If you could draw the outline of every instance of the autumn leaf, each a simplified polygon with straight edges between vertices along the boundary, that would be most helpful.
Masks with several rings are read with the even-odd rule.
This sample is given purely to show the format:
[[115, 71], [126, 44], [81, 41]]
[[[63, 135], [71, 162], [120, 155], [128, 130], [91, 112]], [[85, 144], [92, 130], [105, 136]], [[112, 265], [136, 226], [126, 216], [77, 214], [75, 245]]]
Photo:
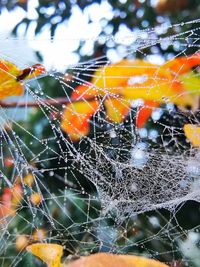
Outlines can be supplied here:
[[160, 106], [160, 103], [155, 101], [152, 101], [148, 100], [150, 101], [145, 101], [143, 105], [138, 107], [137, 113], [136, 116], [136, 126], [137, 128], [141, 128], [144, 127], [147, 121], [150, 117], [152, 113], [152, 111], [156, 108]]
[[[137, 127], [143, 127], [151, 115], [152, 111], [162, 103], [166, 104], [170, 102], [175, 104], [180, 107], [185, 107], [194, 105], [194, 98], [193, 94], [199, 95], [200, 81], [198, 77], [194, 77], [194, 72], [186, 73], [193, 67], [200, 62], [200, 54], [177, 58], [167, 62], [161, 66], [142, 60], [123, 60], [115, 64], [109, 65], [99, 68], [94, 74], [91, 83], [85, 84], [76, 88], [71, 95], [71, 100], [77, 103], [68, 104], [64, 112], [61, 123], [61, 128], [68, 134], [72, 141], [77, 141], [82, 137], [88, 134], [90, 130], [90, 126], [89, 121], [94, 114], [98, 109], [100, 104], [99, 99], [104, 99], [103, 103], [106, 110], [107, 119], [115, 123], [121, 123], [129, 113], [132, 101], [139, 99], [144, 99], [144, 105], [139, 107], [136, 122]], [[91, 108], [85, 107], [88, 105], [93, 107]]]
[[141, 99], [153, 101], [157, 101], [157, 102], [166, 104], [170, 102], [179, 105], [192, 105], [193, 101], [192, 97], [185, 91], [181, 83], [176, 81], [156, 82], [152, 80], [148, 79], [148, 80], [144, 82], [141, 84], [135, 84], [133, 88], [129, 86], [121, 88], [121, 94], [124, 98], [125, 99], [131, 102], [132, 101], [137, 99]]
[[177, 14], [182, 10], [186, 10], [190, 5], [190, 1], [188, 0], [175, 0], [177, 1], [171, 0], [159, 0], [155, 2], [157, 3], [156, 4], [155, 9], [158, 14], [163, 15], [170, 13], [171, 14], [177, 12]]
[[[162, 67], [162, 69], [167, 69], [171, 71], [171, 72], [177, 80], [175, 85], [175, 81], [173, 81], [173, 87], [176, 91], [180, 87], [180, 83], [182, 84], [183, 90], [182, 94], [184, 94], [184, 91], [188, 93], [190, 93], [189, 94], [190, 99], [187, 104], [187, 97], [185, 102], [181, 100], [179, 103], [176, 103], [174, 100], [174, 104], [178, 104], [178, 106], [183, 108], [186, 106], [190, 106], [195, 108], [195, 105], [198, 101], [198, 97], [200, 93], [200, 79], [199, 74], [194, 75], [196, 74], [190, 70], [192, 69], [192, 68], [200, 64], [200, 53], [196, 53], [196, 54], [189, 56], [187, 56], [176, 58], [170, 61], [167, 61]], [[136, 120], [136, 125], [138, 128], [142, 128], [151, 115], [151, 114], [154, 109], [154, 104], [156, 109], [157, 106], [159, 106], [157, 102], [156, 106], [153, 101], [145, 101], [143, 107], [138, 109], [138, 112]], [[177, 92], [177, 94], [181, 95], [181, 92]], [[192, 99], [194, 100], [192, 102], [191, 99]], [[191, 102], [189, 105], [190, 100]]]
[[185, 87], [190, 94], [195, 95], [199, 95], [200, 93], [200, 74], [195, 74], [195, 73], [191, 71], [187, 73], [179, 76], [179, 79]]
[[99, 253], [88, 256], [84, 256], [79, 259], [69, 263], [61, 263], [61, 258], [63, 250], [62, 246], [55, 244], [51, 244], [37, 243], [27, 247], [27, 250], [33, 254], [38, 257], [46, 263], [48, 267], [96, 267], [98, 263], [98, 267], [167, 267], [167, 265], [158, 261], [138, 256], [124, 255], [117, 255], [106, 253]]
[[115, 64], [111, 65], [107, 65], [97, 70], [94, 74], [93, 78], [91, 82], [97, 88], [98, 88], [104, 92], [107, 90], [111, 93], [117, 94], [118, 93], [119, 93], [118, 87], [123, 87], [128, 85], [128, 82], [131, 77], [136, 77], [140, 76], [143, 77], [147, 76], [156, 78], [157, 77], [164, 78], [167, 80], [171, 78], [172, 76], [169, 70], [163, 69], [158, 65], [153, 64], [147, 61], [136, 59], [138, 60], [123, 60]]
[[89, 100], [94, 97], [98, 96], [99, 93], [98, 88], [96, 88], [95, 86], [84, 84], [79, 86], [72, 92], [71, 99], [72, 101], [76, 101], [84, 99]]
[[188, 72], [194, 67], [198, 65], [200, 65], [200, 52], [196, 53], [193, 54], [193, 55], [178, 57], [173, 59], [166, 62], [163, 66], [164, 69], [169, 69], [177, 75], [179, 75], [184, 74]]
[[185, 134], [188, 139], [192, 144], [192, 145], [196, 147], [200, 147], [200, 126], [191, 124], [185, 124], [183, 129], [184, 129]]
[[64, 111], [61, 124], [61, 129], [66, 132], [67, 132], [69, 137], [72, 141], [76, 141], [80, 140], [80, 138], [89, 134], [90, 128], [89, 121], [93, 115], [98, 109], [99, 103], [98, 101], [92, 100], [94, 101], [84, 102], [77, 102], [70, 104], [68, 104]]
[[69, 267], [96, 267], [98, 262], [98, 267], [167, 267], [167, 265], [155, 260], [153, 260], [146, 258], [138, 256], [124, 255], [118, 255], [103, 253], [98, 253], [93, 255], [85, 257], [82, 257], [78, 260], [71, 263], [67, 265], [64, 266]]
[[106, 111], [107, 119], [113, 122], [117, 123], [121, 123], [126, 118], [128, 114], [130, 109], [130, 105], [126, 100], [119, 98], [109, 98], [104, 101], [104, 105], [106, 109]]
[[59, 245], [55, 244], [36, 243], [31, 245], [26, 248], [27, 250], [39, 258], [46, 263], [48, 267], [61, 267], [61, 258], [63, 251], [63, 247]]
[[[33, 231], [32, 235], [28, 235], [20, 234], [16, 236], [15, 245], [15, 247], [17, 251], [21, 251], [25, 249], [29, 244], [30, 246], [30, 242], [41, 242], [46, 239], [47, 235], [47, 232], [42, 228], [37, 228], [37, 229]], [[49, 251], [51, 251], [50, 249]]]
[[8, 61], [1, 59], [0, 62], [0, 100], [11, 96], [19, 96], [23, 94], [23, 85], [22, 81], [27, 80], [40, 75], [44, 73], [45, 72], [45, 68], [41, 65], [40, 64], [36, 64], [31, 67], [27, 68], [23, 70], [19, 69], [16, 65]]

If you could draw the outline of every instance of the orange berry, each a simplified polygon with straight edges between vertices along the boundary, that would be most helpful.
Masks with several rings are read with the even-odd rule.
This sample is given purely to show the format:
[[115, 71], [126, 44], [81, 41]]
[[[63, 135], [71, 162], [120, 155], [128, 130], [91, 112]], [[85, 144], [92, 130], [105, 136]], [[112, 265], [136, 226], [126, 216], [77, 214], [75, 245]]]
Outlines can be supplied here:
[[13, 191], [11, 191], [12, 193], [12, 198], [11, 203], [12, 201], [12, 206], [15, 208], [19, 205], [23, 198], [23, 193], [22, 186], [19, 184], [15, 184], [11, 190]]
[[15, 246], [16, 250], [20, 251], [24, 249], [28, 244], [28, 238], [24, 235], [19, 235], [16, 239]]
[[6, 159], [5, 157], [4, 163], [5, 167], [12, 167], [14, 164], [13, 158], [11, 157], [7, 157]]
[[6, 122], [5, 124], [4, 122], [3, 128], [4, 126], [4, 130], [8, 132], [12, 131], [13, 124], [10, 122]]
[[26, 175], [23, 179], [24, 184], [30, 187], [32, 187], [34, 182], [34, 176], [30, 173]]
[[32, 237], [34, 240], [34, 241], [38, 241], [41, 242], [42, 241], [46, 238], [47, 234], [46, 236], [46, 231], [44, 229], [40, 228], [41, 229], [37, 229], [33, 232]]
[[33, 193], [30, 197], [30, 201], [31, 201], [33, 205], [37, 206], [41, 203], [42, 199], [42, 195], [40, 193], [37, 192]]

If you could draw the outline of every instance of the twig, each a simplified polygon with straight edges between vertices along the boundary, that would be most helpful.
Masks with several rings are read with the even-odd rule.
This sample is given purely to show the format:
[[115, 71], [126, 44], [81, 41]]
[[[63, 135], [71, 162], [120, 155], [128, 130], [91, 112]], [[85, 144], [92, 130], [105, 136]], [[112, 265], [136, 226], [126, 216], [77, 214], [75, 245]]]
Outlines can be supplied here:
[[67, 104], [76, 102], [83, 101], [97, 100], [97, 97], [92, 96], [82, 99], [83, 98], [77, 99], [72, 99], [68, 100], [66, 97], [62, 97], [53, 99], [40, 99], [38, 102], [34, 101], [14, 101], [10, 102], [0, 101], [0, 107], [3, 108], [9, 108], [20, 107], [18, 108], [27, 107], [38, 107], [42, 104], [47, 105], [58, 106]]

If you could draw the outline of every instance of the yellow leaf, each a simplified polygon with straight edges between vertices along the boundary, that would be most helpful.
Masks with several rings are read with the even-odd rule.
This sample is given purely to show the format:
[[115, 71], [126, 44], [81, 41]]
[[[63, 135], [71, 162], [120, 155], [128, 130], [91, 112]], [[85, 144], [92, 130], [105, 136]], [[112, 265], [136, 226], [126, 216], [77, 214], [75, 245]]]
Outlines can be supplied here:
[[185, 124], [183, 129], [184, 129], [185, 134], [189, 141], [191, 142], [193, 146], [200, 147], [200, 127], [196, 125], [189, 124]]
[[104, 101], [104, 106], [105, 104], [107, 118], [111, 121], [115, 122], [116, 123], [121, 123], [125, 119], [128, 114], [130, 109], [130, 105], [126, 100], [119, 98], [109, 98]]
[[200, 93], [200, 75], [198, 74], [193, 73], [195, 72], [189, 72], [185, 74], [179, 76], [179, 80], [181, 81], [183, 85], [186, 89], [190, 93], [193, 95], [199, 95]]
[[[200, 88], [200, 83], [198, 79], [194, 79], [194, 73], [193, 78], [186, 76], [179, 80], [180, 74], [184, 74], [190, 70], [194, 66], [200, 63], [200, 54], [195, 54], [187, 57], [180, 57], [167, 62], [161, 66], [142, 60], [123, 60], [118, 63], [100, 68], [95, 73], [91, 82], [96, 89], [96, 94], [100, 94], [102, 96], [106, 94], [118, 96], [117, 95], [123, 96], [129, 101], [139, 98], [146, 100], [157, 101], [161, 103], [171, 102], [181, 106], [188, 106], [193, 104], [193, 100], [190, 94], [192, 89], [192, 82], [195, 82], [195, 87], [192, 92], [197, 91], [195, 88]], [[130, 80], [132, 78], [141, 78], [139, 83], [136, 82], [131, 85]]]
[[92, 80], [92, 85], [93, 83], [96, 88], [100, 88], [116, 94], [118, 93], [118, 89], [114, 87], [128, 86], [127, 85], [127, 84], [130, 78], [135, 76], [145, 76], [145, 75], [156, 78], [158, 77], [168, 79], [172, 77], [171, 72], [163, 69], [159, 66], [143, 60], [123, 60], [113, 65], [104, 66], [96, 71]]
[[16, 65], [10, 62], [9, 62], [2, 59], [0, 61], [0, 100], [11, 96], [18, 96], [23, 94], [23, 88], [22, 81], [25, 80], [38, 76], [45, 72], [45, 70], [43, 66], [39, 64], [36, 64], [29, 68], [23, 69], [25, 70], [20, 70]]
[[34, 255], [36, 256], [46, 263], [48, 267], [61, 267], [61, 259], [63, 251], [63, 247], [59, 245], [55, 244], [36, 243], [36, 244], [29, 245], [26, 249]]
[[[170, 102], [182, 107], [194, 106], [194, 98], [191, 93], [199, 91], [199, 80], [192, 75], [184, 74], [200, 61], [199, 54], [178, 58], [167, 62], [161, 66], [142, 60], [123, 60], [115, 64], [105, 66], [100, 68], [95, 72], [90, 84], [78, 86], [73, 92], [71, 96], [71, 101], [76, 101], [80, 100], [80, 104], [68, 104], [65, 110], [61, 125], [62, 129], [67, 132], [72, 141], [77, 141], [83, 136], [89, 134], [89, 125], [88, 121], [97, 110], [99, 103], [98, 98], [104, 98], [104, 104], [106, 108], [106, 114], [108, 119], [117, 123], [121, 123], [128, 114], [132, 101], [140, 98], [146, 101], [153, 101], [157, 106], [162, 103], [166, 104]], [[144, 125], [146, 120], [151, 116], [151, 109], [140, 111], [138, 125]], [[86, 102], [93, 106], [93, 108], [88, 108]], [[85, 110], [81, 112], [81, 106]]]
[[81, 257], [80, 259], [67, 264], [61, 264], [61, 258], [63, 250], [62, 246], [55, 244], [50, 244], [38, 243], [28, 246], [26, 249], [34, 255], [38, 257], [46, 263], [50, 267], [96, 267], [94, 266], [103, 267], [167, 267], [169, 266], [158, 261], [138, 256], [124, 255], [117, 255], [106, 253], [99, 253], [88, 256]]
[[22, 87], [21, 83], [16, 80], [16, 77], [21, 74], [21, 70], [19, 69], [13, 64], [12, 63], [1, 60], [0, 63], [0, 99], [3, 99], [10, 96], [14, 96], [21, 95], [23, 92], [23, 87]]
[[192, 105], [193, 101], [193, 98], [187, 93], [179, 82], [175, 81], [171, 83], [171, 81], [161, 82], [156, 83], [152, 80], [147, 80], [147, 81], [141, 84], [135, 84], [134, 87], [129, 86], [127, 87], [123, 87], [121, 90], [121, 94], [126, 100], [131, 102], [132, 100], [139, 99], [154, 101], [161, 103], [165, 103], [165, 104], [170, 102], [179, 105]]

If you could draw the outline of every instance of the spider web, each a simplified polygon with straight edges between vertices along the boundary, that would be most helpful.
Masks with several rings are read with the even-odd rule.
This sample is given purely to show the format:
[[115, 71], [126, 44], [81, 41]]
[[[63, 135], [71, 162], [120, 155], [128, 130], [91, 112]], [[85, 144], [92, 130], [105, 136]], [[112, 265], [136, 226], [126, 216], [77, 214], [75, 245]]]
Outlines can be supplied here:
[[[16, 250], [16, 240], [19, 235], [25, 235], [29, 243], [35, 242], [31, 234], [41, 228], [46, 230], [46, 236], [39, 241], [63, 244], [65, 248], [65, 256], [76, 256], [101, 251], [145, 255], [176, 266], [198, 266], [200, 261], [198, 243], [200, 239], [199, 232], [199, 193], [200, 189], [199, 176], [199, 150], [192, 147], [185, 137], [182, 126], [187, 123], [199, 124], [199, 110], [182, 110], [170, 103], [162, 105], [153, 112], [147, 126], [141, 129], [136, 128], [137, 101], [134, 102], [127, 118], [121, 124], [113, 123], [107, 119], [104, 104], [101, 98], [98, 110], [90, 121], [91, 133], [75, 143], [60, 129], [60, 121], [65, 105], [58, 105], [55, 95], [63, 96], [70, 103], [70, 95], [77, 86], [89, 82], [97, 68], [113, 63], [105, 56], [75, 65], [62, 67], [67, 69], [66, 74], [55, 70], [49, 70], [46, 76], [26, 82], [24, 86], [24, 98], [18, 97], [16, 106], [12, 109], [0, 108], [1, 130], [0, 148], [1, 158], [1, 189], [3, 194], [5, 188], [12, 188], [18, 176], [23, 190], [23, 197], [14, 216], [1, 219], [1, 235], [0, 239], [1, 257], [1, 266], [21, 266], [28, 261], [31, 266], [41, 266], [39, 261], [30, 257], [24, 249]], [[177, 46], [177, 54], [170, 57], [187, 56], [191, 48], [196, 52], [199, 50], [199, 20], [186, 23], [197, 26], [191, 30], [180, 31], [185, 24], [175, 25], [141, 31], [134, 35], [121, 38], [108, 37], [100, 42], [114, 42], [116, 47], [125, 45], [120, 58], [130, 58], [137, 57], [152, 60], [149, 50], [153, 51], [158, 46]], [[34, 205], [29, 197], [37, 191], [42, 197], [40, 205]], [[17, 56], [17, 45], [14, 58], [3, 55], [6, 59], [23, 66], [23, 60]], [[24, 181], [24, 177], [30, 173], [34, 178], [34, 186], [28, 186]], [[182, 223], [190, 219], [190, 208], [196, 211], [196, 216], [189, 226]], [[36, 103], [34, 107], [20, 108], [21, 101]], [[13, 167], [9, 168], [4, 164], [7, 157], [13, 161]], [[179, 28], [179, 33], [170, 35], [171, 30]], [[48, 90], [47, 86], [52, 86], [57, 93]], [[14, 40], [20, 44], [23, 40]], [[198, 70], [192, 74], [198, 76]], [[46, 100], [55, 101], [50, 104]]]

